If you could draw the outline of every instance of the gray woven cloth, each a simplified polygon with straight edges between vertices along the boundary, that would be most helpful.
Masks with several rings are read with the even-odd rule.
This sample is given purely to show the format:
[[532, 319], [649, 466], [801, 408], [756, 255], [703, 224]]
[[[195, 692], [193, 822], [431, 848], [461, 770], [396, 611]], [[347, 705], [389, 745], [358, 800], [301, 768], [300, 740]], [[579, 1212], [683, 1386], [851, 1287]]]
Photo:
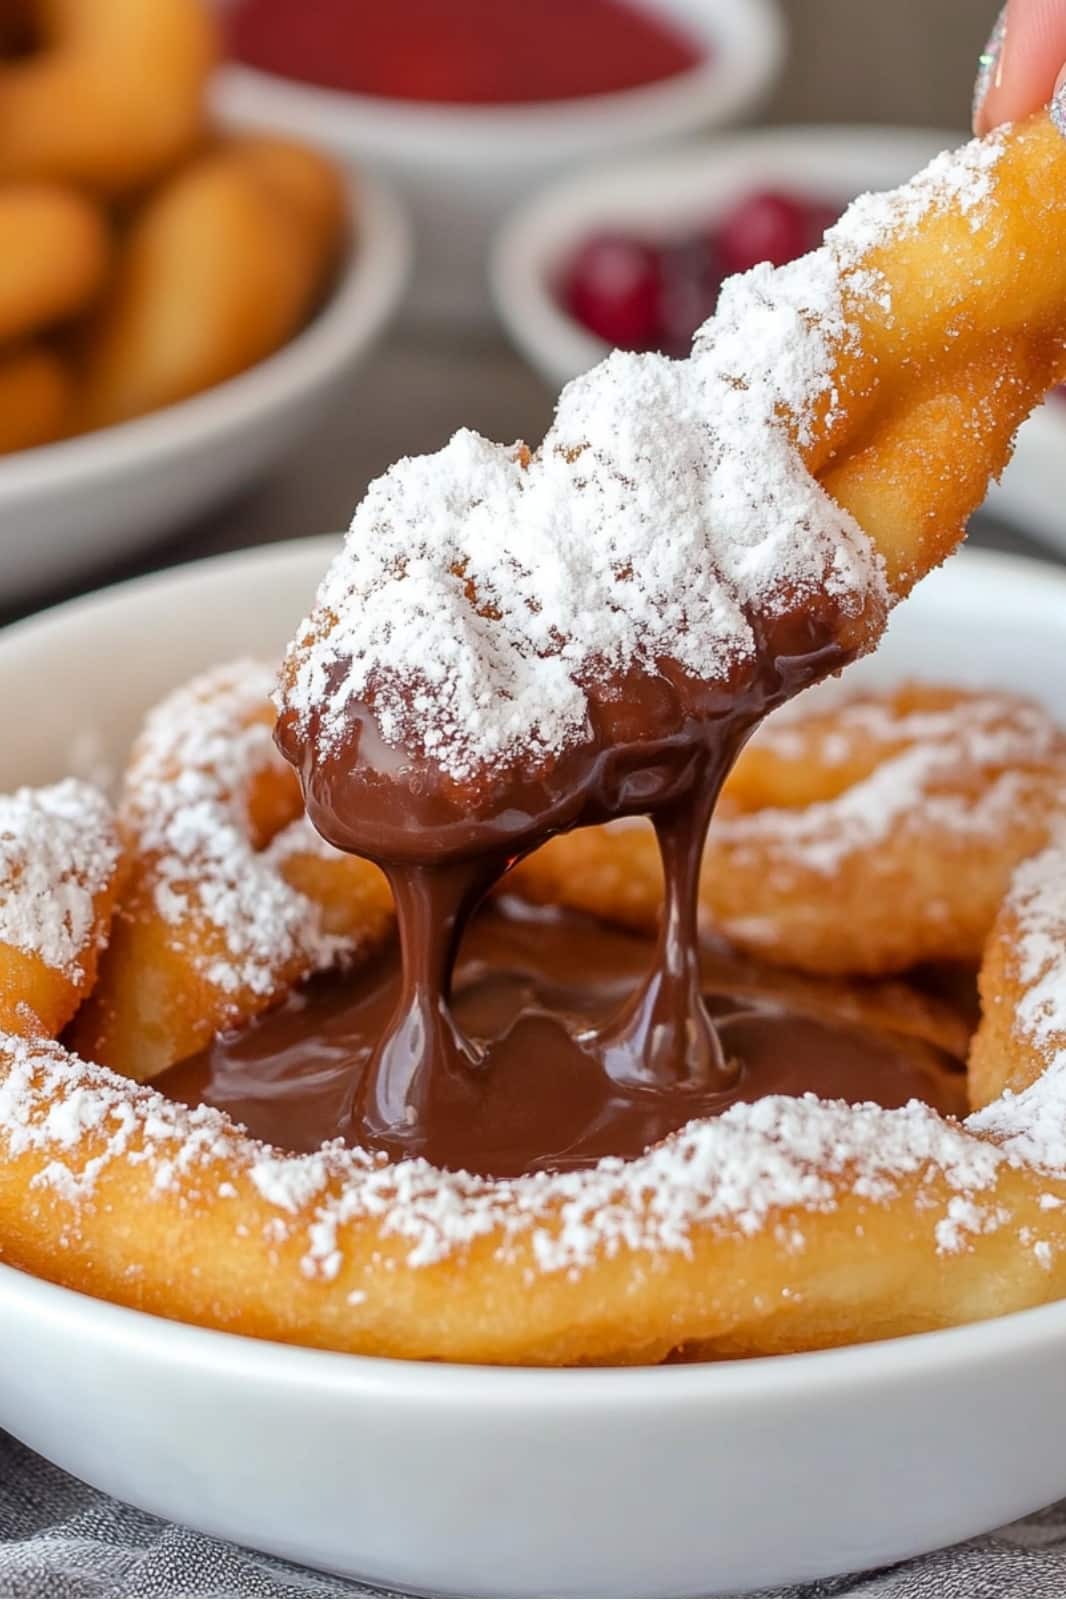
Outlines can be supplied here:
[[[0, 1597], [206, 1596], [323, 1597], [393, 1593], [361, 1588], [173, 1526], [100, 1494], [68, 1476], [7, 1437], [0, 1435]], [[1066, 1597], [1066, 1501], [995, 1533], [891, 1568], [778, 1591], [783, 1596], [851, 1596], [912, 1597]]]

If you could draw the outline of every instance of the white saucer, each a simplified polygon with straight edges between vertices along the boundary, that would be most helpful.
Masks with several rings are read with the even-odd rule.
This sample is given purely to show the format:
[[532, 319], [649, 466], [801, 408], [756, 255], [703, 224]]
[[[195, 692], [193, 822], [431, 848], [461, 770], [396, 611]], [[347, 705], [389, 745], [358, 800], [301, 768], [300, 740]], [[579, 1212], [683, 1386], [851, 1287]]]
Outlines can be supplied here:
[[[828, 1353], [699, 1367], [555, 1372], [468, 1368], [356, 1358], [244, 1340], [125, 1311], [0, 1267], [0, 1425], [85, 1480], [161, 1515], [291, 1559], [398, 1588], [468, 1594], [662, 1595], [732, 1593], [894, 1561], [991, 1528], [1066, 1494], [1066, 1302], [961, 1330]], [[161, 692], [203, 665], [243, 652], [276, 653], [303, 611], [334, 541], [316, 541], [247, 553], [130, 584], [0, 634], [0, 699], [22, 708], [5, 729], [0, 787], [55, 778], [76, 760], [119, 760], [139, 715]], [[882, 680], [917, 674], [1028, 690], [1066, 717], [1066, 572], [1001, 556], [970, 554], [950, 563], [899, 610], [880, 654], [855, 671]]]

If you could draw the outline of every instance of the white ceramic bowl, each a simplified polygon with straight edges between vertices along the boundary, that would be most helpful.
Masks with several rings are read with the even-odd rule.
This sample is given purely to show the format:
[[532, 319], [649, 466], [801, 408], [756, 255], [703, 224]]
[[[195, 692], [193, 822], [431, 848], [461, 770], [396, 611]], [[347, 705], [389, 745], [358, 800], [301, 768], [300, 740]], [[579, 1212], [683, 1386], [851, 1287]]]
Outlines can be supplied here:
[[769, 88], [783, 57], [784, 31], [776, 0], [653, 0], [714, 47], [709, 62], [666, 82], [618, 94], [531, 106], [478, 107], [424, 105], [339, 93], [234, 64], [218, 78], [218, 102], [225, 115], [294, 132], [359, 163], [370, 163], [394, 182], [411, 207], [416, 222], [417, 258], [413, 305], [422, 315], [485, 319], [491, 309], [483, 273], [491, 233], [509, 206], [551, 177], [582, 162], [722, 124], [751, 108]]
[[[502, 227], [493, 246], [490, 275], [497, 310], [516, 346], [551, 385], [558, 387], [604, 358], [610, 348], [568, 314], [554, 292], [564, 267], [582, 242], [600, 230], [631, 230], [651, 238], [683, 235], [687, 227], [710, 223], [740, 197], [756, 188], [783, 186], [832, 204], [846, 201], [865, 190], [897, 186], [920, 169], [934, 154], [959, 142], [965, 136], [947, 131], [837, 126], [764, 129], [720, 138], [706, 145], [619, 164], [552, 184], [514, 212]], [[1066, 405], [1051, 402], [1036, 413], [1020, 432], [1015, 458], [989, 498], [989, 508], [1066, 554]]]
[[[959, 1330], [828, 1353], [706, 1366], [563, 1372], [468, 1368], [364, 1359], [244, 1340], [118, 1309], [0, 1267], [0, 1425], [84, 1479], [156, 1513], [279, 1555], [378, 1583], [437, 1593], [611, 1595], [729, 1594], [894, 1561], [998, 1525], [1066, 1494], [1066, 1303]], [[0, 634], [0, 700], [23, 710], [5, 726], [0, 787], [58, 777], [93, 729], [102, 755], [118, 761], [144, 708], [192, 671], [240, 652], [276, 653], [305, 607], [334, 540], [249, 552], [121, 587]], [[881, 652], [852, 672], [884, 680], [919, 674], [1031, 691], [1066, 717], [1066, 573], [1003, 556], [964, 555], [930, 580], [896, 614]]]
[[278, 352], [236, 377], [183, 402], [136, 420], [65, 441], [0, 458], [0, 604], [6, 605], [156, 541], [244, 486], [309, 433], [328, 406], [337, 401], [399, 302], [407, 276], [411, 249], [404, 215], [386, 187], [364, 178], [352, 184], [352, 212], [358, 219], [358, 237], [329, 298], [312, 322]]

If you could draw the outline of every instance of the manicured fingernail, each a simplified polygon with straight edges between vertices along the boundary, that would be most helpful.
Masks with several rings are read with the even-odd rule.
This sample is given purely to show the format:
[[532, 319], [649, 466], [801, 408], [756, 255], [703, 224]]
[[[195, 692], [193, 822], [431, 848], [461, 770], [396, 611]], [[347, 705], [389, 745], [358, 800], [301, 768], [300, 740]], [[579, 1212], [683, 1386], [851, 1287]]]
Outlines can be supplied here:
[[1066, 67], [1064, 67], [1058, 78], [1049, 108], [1052, 121], [1061, 134], [1066, 138]]
[[1007, 7], [1005, 3], [997, 18], [986, 47], [979, 56], [973, 101], [973, 118], [976, 122], [989, 90], [1000, 80], [1003, 49], [1007, 27]]

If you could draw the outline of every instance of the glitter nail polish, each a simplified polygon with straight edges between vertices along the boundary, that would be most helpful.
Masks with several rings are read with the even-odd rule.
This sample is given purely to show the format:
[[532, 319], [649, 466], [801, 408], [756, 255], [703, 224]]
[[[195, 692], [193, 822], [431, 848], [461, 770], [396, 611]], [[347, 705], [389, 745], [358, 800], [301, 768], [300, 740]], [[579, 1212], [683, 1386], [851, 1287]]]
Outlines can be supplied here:
[[1007, 7], [1005, 3], [998, 16], [988, 41], [978, 60], [978, 70], [974, 89], [973, 106], [973, 115], [975, 122], [989, 90], [996, 80], [1001, 60], [1007, 25]]
[[1049, 107], [1050, 116], [1053, 123], [1061, 134], [1066, 138], [1066, 70], [1057, 85]]

